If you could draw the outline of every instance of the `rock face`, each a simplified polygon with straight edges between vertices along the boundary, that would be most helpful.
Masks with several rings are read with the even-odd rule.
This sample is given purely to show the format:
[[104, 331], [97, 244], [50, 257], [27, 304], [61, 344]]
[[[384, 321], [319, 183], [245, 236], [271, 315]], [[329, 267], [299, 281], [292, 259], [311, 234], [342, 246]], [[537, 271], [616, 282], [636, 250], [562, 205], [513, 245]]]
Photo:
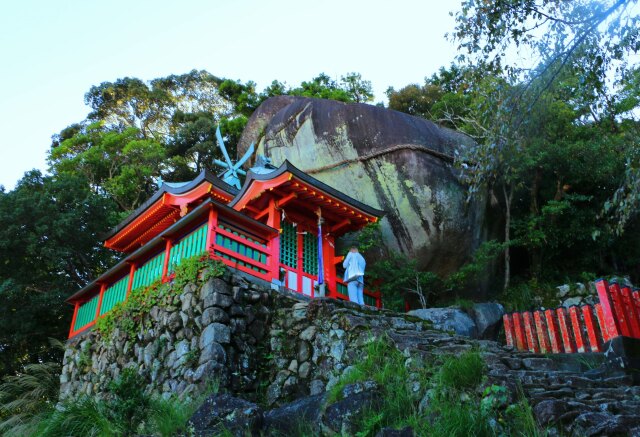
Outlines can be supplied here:
[[274, 165], [279, 165], [286, 159], [305, 172], [363, 202], [385, 211], [388, 215], [381, 221], [384, 244], [388, 247], [419, 259], [423, 267], [440, 274], [447, 274], [457, 269], [485, 237], [485, 201], [480, 201], [470, 205], [465, 204], [465, 194], [456, 170], [452, 164], [455, 151], [462, 147], [472, 147], [473, 143], [468, 137], [448, 129], [442, 128], [429, 121], [395, 111], [364, 104], [348, 104], [327, 100], [288, 96], [279, 96], [267, 100], [254, 112], [245, 129], [238, 147], [238, 153], [243, 154], [252, 141], [257, 145], [257, 153], [270, 157]]

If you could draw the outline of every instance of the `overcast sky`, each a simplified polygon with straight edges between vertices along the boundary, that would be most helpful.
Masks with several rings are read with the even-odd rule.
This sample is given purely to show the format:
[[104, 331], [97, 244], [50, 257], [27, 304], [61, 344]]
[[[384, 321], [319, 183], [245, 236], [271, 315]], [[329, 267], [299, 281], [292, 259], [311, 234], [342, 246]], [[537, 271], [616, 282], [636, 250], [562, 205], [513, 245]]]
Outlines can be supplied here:
[[425, 77], [450, 64], [455, 55], [454, 45], [445, 39], [445, 33], [453, 30], [454, 21], [448, 12], [458, 10], [459, 1], [407, 0], [386, 1], [334, 0], [308, 2], [289, 0], [129, 1], [50, 1], [2, 1], [0, 8], [0, 184], [11, 190], [24, 172], [33, 168], [46, 169], [46, 156], [51, 136], [70, 124], [83, 120], [89, 111], [83, 102], [84, 93], [93, 85], [127, 76], [148, 80], [168, 75], [185, 73], [193, 69], [204, 69], [220, 77], [256, 82], [260, 90], [276, 79], [294, 86], [323, 72], [336, 79], [348, 72], [358, 72], [373, 84], [377, 102], [384, 99], [384, 91], [390, 86], [398, 88], [411, 83], [422, 83]]

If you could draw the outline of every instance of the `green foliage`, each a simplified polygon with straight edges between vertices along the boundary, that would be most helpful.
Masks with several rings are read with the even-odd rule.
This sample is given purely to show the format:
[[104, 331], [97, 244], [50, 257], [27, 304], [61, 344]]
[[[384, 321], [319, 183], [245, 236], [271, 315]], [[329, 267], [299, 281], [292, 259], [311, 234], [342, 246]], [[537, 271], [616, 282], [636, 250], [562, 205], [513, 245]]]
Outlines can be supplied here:
[[486, 367], [482, 358], [477, 351], [472, 351], [456, 356], [446, 357], [440, 367], [438, 374], [438, 380], [440, 385], [445, 388], [451, 388], [457, 390], [466, 390], [471, 389], [479, 385], [482, 381]]
[[175, 289], [181, 290], [189, 283], [199, 279], [204, 282], [211, 278], [222, 276], [226, 269], [225, 263], [212, 259], [206, 252], [186, 259], [182, 259], [177, 266], [172, 266], [170, 270], [174, 273], [172, 284]]
[[337, 384], [329, 391], [327, 403], [330, 404], [340, 399], [341, 391], [346, 385], [357, 382], [371, 380], [375, 381], [383, 391], [384, 407], [381, 411], [376, 413], [377, 417], [363, 417], [363, 422], [359, 428], [363, 435], [375, 435], [374, 430], [386, 426], [400, 425], [403, 419], [417, 413], [417, 395], [412, 389], [410, 372], [417, 372], [421, 386], [425, 387], [431, 372], [430, 367], [418, 366], [411, 368], [405, 366], [405, 357], [387, 339], [375, 339], [366, 345], [362, 359], [355, 364], [350, 372], [343, 376]]
[[[403, 354], [385, 339], [373, 339], [364, 349], [364, 357], [329, 391], [327, 405], [340, 400], [342, 389], [349, 384], [370, 380], [376, 381], [381, 391], [382, 407], [378, 410], [368, 410], [356, 419], [357, 436], [374, 436], [382, 427], [401, 428], [411, 425], [416, 435], [443, 436], [461, 436], [531, 435], [538, 436], [539, 432], [532, 411], [524, 399], [513, 405], [509, 405], [506, 387], [492, 385], [480, 393], [479, 389], [484, 381], [485, 365], [480, 353], [474, 350], [455, 356], [445, 356], [434, 362], [413, 361], [409, 364]], [[422, 390], [415, 392], [412, 388], [416, 382]], [[427, 402], [421, 402], [424, 393]], [[425, 409], [419, 410], [422, 403]]]
[[[9, 437], [13, 436], [20, 437], [28, 435], [38, 435], [37, 431], [40, 423], [46, 419], [52, 412], [58, 399], [60, 382], [59, 376], [61, 371], [61, 365], [57, 362], [27, 364], [21, 373], [13, 376], [6, 376], [0, 386], [0, 434]], [[52, 347], [58, 350], [62, 349], [62, 344], [52, 339]]]
[[116, 208], [112, 202], [91, 191], [82, 177], [69, 175], [44, 176], [37, 170], [25, 174], [12, 192], [0, 192], [0, 298], [0, 375], [12, 374], [28, 362], [47, 362], [60, 358], [60, 351], [50, 348], [48, 337], [65, 338], [71, 319], [71, 313], [64, 299], [74, 290], [84, 285], [99, 272], [113, 264], [113, 255], [98, 243], [98, 235], [116, 223], [117, 218], [113, 213]]
[[124, 430], [135, 430], [148, 414], [148, 410], [151, 405], [151, 397], [145, 393], [147, 383], [138, 373], [136, 369], [130, 368], [126, 368], [121, 373], [119, 378], [108, 385], [106, 392], [106, 406], [108, 410], [110, 422], [117, 423], [120, 428]]
[[146, 394], [144, 390], [146, 386], [145, 382], [134, 369], [125, 369], [118, 380], [112, 382], [102, 398], [83, 397], [63, 402], [60, 409], [49, 408], [47, 415], [41, 416], [39, 422], [34, 423], [34, 432], [20, 435], [30, 436], [55, 437], [64, 435], [83, 436], [119, 437], [138, 435], [150, 435], [167, 437], [188, 432], [187, 422], [198, 406], [198, 402], [183, 401], [173, 398], [163, 399]]
[[[150, 324], [150, 320], [146, 317], [154, 306], [172, 307], [176, 304], [175, 297], [181, 293], [187, 284], [200, 280], [205, 281], [213, 277], [219, 277], [224, 273], [225, 267], [222, 262], [210, 259], [205, 253], [181, 260], [180, 264], [176, 268], [172, 283], [163, 283], [156, 281], [148, 286], [132, 290], [127, 299], [114, 306], [111, 311], [96, 321], [95, 329], [105, 338], [109, 338], [116, 328], [125, 333], [132, 339], [141, 329], [150, 326], [145, 326], [145, 321]], [[200, 277], [202, 272], [206, 272], [201, 279]]]
[[472, 259], [458, 270], [445, 278], [441, 278], [432, 272], [419, 271], [416, 260], [397, 253], [392, 253], [368, 266], [368, 274], [374, 281], [379, 280], [379, 287], [382, 292], [385, 307], [400, 311], [404, 311], [404, 298], [407, 293], [416, 293], [417, 290], [421, 290], [428, 304], [432, 304], [446, 296], [452, 296], [456, 298], [459, 291], [476, 284], [481, 281], [488, 270], [488, 266], [503, 250], [505, 244], [493, 241], [484, 242], [474, 253]]
[[125, 435], [117, 424], [112, 422], [107, 418], [108, 412], [104, 403], [88, 397], [83, 397], [70, 402], [63, 403], [60, 410], [52, 410], [50, 416], [38, 424], [38, 431], [33, 436], [47, 437], [70, 436], [82, 436], [113, 437]]

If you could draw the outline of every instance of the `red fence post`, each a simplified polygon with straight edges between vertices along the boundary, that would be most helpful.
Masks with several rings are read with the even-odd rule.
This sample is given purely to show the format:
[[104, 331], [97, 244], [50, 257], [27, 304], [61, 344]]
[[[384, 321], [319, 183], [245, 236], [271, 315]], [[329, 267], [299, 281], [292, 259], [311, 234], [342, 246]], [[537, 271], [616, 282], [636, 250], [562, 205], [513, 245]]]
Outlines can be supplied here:
[[620, 288], [618, 284], [614, 282], [609, 285], [609, 290], [613, 303], [615, 310], [615, 315], [617, 316], [617, 320], [619, 324], [621, 335], [630, 337], [631, 333], [628, 320], [623, 302]]
[[608, 341], [610, 338], [609, 334], [608, 334], [604, 316], [601, 304], [597, 302], [594, 306], [596, 315], [600, 329], [601, 333], [602, 333], [603, 341], [604, 342]]
[[549, 335], [551, 346], [553, 353], [561, 353], [561, 342], [558, 330], [558, 324], [555, 317], [555, 312], [548, 308], [545, 312], [545, 317]]
[[578, 313], [578, 308], [574, 306], [569, 308], [569, 312], [573, 331], [577, 349], [578, 353], [583, 353], [586, 351], [584, 341], [584, 337], [582, 331], [580, 320], [580, 317]]
[[632, 337], [640, 339], [640, 316], [637, 311], [636, 306], [631, 293], [631, 289], [626, 286], [621, 288], [621, 292], [622, 300], [629, 325], [630, 331]]
[[590, 346], [592, 352], [600, 352], [602, 344], [601, 338], [596, 330], [596, 326], [595, 319], [591, 306], [586, 305], [581, 308], [583, 314], [583, 318], [589, 340]]
[[[503, 317], [503, 322], [505, 334], [506, 342], [507, 345], [513, 347], [514, 345], [514, 336], [512, 320], [510, 315], [508, 314], [504, 314]], [[409, 306], [408, 305], [405, 300], [406, 305]]]
[[541, 353], [546, 353], [550, 352], [550, 348], [548, 335], [546, 325], [544, 319], [544, 314], [540, 311], [535, 311], [534, 316], [535, 324]]
[[609, 293], [609, 287], [607, 281], [599, 278], [595, 283], [602, 310], [608, 338], [613, 338], [622, 335], [616, 314], [613, 301], [611, 296]]
[[532, 314], [529, 312], [523, 312], [523, 318], [525, 331], [528, 348], [531, 352], [538, 353], [540, 352], [535, 333], [535, 329], [533, 325]]
[[575, 353], [576, 351], [571, 342], [571, 336], [569, 326], [567, 322], [567, 316], [565, 308], [557, 308], [556, 311], [560, 332], [565, 353]]
[[515, 336], [516, 346], [518, 350], [526, 350], [526, 345], [522, 318], [519, 313], [513, 313], [512, 315], [514, 331], [515, 331]]

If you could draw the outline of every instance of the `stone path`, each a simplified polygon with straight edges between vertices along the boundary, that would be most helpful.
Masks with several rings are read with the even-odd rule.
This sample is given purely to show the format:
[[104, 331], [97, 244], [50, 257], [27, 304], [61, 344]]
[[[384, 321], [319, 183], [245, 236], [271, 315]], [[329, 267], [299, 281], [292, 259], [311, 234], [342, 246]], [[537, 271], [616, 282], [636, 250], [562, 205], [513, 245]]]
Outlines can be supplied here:
[[489, 383], [507, 386], [515, 397], [521, 392], [528, 399], [538, 423], [549, 429], [551, 435], [599, 436], [640, 436], [640, 386], [633, 386], [632, 377], [623, 374], [611, 375], [597, 368], [585, 371], [578, 370], [583, 359], [583, 367], [589, 359], [573, 356], [549, 356], [518, 352], [491, 341], [474, 340], [432, 331], [407, 331], [393, 331], [390, 336], [401, 350], [408, 349], [412, 354], [417, 353], [429, 358], [442, 353], [457, 353], [479, 346], [488, 367]]

